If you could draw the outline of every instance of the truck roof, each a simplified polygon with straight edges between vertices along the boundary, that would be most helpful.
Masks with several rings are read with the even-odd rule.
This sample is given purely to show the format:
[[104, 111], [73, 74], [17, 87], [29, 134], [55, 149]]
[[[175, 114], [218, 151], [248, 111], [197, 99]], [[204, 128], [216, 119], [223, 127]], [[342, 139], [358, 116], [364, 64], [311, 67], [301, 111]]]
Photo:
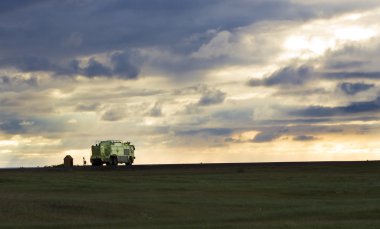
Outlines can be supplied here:
[[99, 142], [123, 142], [120, 140], [98, 140], [100, 141], [96, 141]]

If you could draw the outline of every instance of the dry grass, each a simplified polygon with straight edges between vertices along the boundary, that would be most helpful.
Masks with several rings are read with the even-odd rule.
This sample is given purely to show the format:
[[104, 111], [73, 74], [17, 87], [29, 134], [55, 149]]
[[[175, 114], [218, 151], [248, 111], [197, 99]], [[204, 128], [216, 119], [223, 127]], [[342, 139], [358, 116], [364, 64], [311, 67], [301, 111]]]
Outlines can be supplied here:
[[277, 166], [265, 165], [253, 166], [247, 165], [182, 167], [161, 167], [146, 169], [128, 169], [66, 170], [62, 169], [18, 170], [0, 170], [0, 222], [2, 227], [56, 227], [69, 228], [81, 227], [124, 228], [128, 226], [132, 228], [248, 228], [256, 227], [263, 228], [377, 228], [380, 224], [380, 162], [336, 165], [297, 165]]

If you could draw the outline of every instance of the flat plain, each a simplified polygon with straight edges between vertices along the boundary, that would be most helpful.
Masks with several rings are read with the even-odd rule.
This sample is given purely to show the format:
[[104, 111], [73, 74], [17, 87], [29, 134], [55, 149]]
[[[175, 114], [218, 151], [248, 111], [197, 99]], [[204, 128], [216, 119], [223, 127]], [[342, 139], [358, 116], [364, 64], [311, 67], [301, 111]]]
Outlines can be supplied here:
[[117, 168], [105, 167], [43, 168], [0, 169], [0, 227], [5, 228], [130, 228], [380, 228], [380, 161], [366, 162], [270, 163], [165, 165], [137, 165], [130, 167], [118, 166]]

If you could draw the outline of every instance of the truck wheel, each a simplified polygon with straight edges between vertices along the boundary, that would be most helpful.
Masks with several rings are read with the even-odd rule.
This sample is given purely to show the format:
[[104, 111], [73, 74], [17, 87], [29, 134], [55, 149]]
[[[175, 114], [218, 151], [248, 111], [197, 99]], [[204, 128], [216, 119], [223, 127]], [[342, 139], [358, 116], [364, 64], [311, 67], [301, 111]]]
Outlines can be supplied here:
[[101, 160], [95, 160], [92, 162], [92, 166], [101, 166], [102, 164]]
[[124, 163], [127, 165], [125, 166], [131, 166], [133, 162], [133, 158], [131, 156], [128, 161], [129, 162]]
[[110, 160], [111, 165], [113, 166], [117, 166], [118, 165], [118, 161], [117, 157], [111, 157]]

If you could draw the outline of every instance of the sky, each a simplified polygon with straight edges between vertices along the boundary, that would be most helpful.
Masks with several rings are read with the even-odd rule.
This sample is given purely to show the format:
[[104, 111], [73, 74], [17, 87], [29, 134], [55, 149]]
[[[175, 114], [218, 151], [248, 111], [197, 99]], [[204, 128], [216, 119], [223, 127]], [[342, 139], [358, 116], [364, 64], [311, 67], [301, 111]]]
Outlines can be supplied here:
[[136, 164], [176, 163], [242, 162], [353, 160], [380, 160], [380, 82], [380, 4], [378, 0], [357, 1], [351, 0], [180, 0], [84, 0], [80, 1], [66, 0], [2, 0], [0, 4], [0, 167], [23, 167], [61, 164], [65, 155], [74, 156], [74, 164], [81, 164], [84, 156], [89, 162], [91, 145], [100, 140], [115, 139], [132, 142], [136, 147]]

